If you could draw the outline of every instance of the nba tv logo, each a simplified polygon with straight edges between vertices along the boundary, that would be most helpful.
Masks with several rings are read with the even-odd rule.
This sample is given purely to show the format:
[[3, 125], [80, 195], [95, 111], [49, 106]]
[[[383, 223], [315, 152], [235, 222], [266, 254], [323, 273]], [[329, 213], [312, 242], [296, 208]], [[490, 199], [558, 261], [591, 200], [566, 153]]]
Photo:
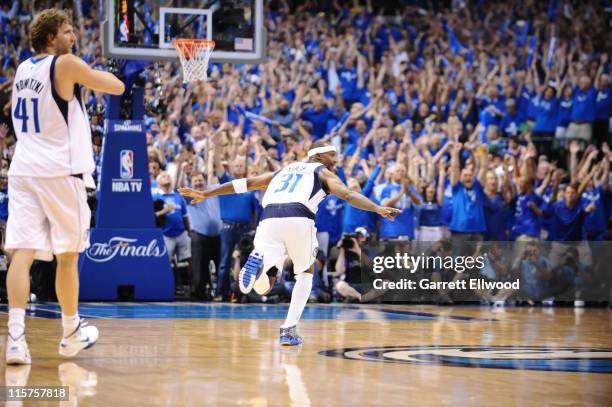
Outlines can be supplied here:
[[120, 178], [125, 179], [129, 179], [133, 178], [134, 174], [133, 158], [134, 156], [133, 150], [120, 150]]

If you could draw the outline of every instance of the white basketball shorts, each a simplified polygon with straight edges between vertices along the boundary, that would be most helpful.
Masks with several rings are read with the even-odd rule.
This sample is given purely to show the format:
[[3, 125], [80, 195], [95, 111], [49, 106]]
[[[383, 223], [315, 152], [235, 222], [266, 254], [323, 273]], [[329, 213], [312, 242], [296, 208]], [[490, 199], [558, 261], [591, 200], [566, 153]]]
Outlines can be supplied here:
[[51, 260], [53, 254], [60, 254], [68, 252], [82, 252], [89, 246], [89, 229], [91, 214], [88, 204], [84, 181], [76, 177], [70, 176], [51, 178], [40, 178], [20, 176], [10, 176], [8, 192], [9, 196], [9, 216], [7, 226], [7, 234], [5, 248], [11, 250], [23, 248], [36, 250], [35, 258], [42, 260]]
[[254, 250], [263, 256], [264, 271], [268, 270], [275, 265], [279, 271], [283, 269], [283, 264], [287, 256], [292, 260], [295, 275], [308, 270], [315, 260], [318, 247], [316, 235], [316, 230], [313, 220], [303, 217], [289, 217], [285, 218], [268, 218], [261, 221], [258, 226], [254, 240]]

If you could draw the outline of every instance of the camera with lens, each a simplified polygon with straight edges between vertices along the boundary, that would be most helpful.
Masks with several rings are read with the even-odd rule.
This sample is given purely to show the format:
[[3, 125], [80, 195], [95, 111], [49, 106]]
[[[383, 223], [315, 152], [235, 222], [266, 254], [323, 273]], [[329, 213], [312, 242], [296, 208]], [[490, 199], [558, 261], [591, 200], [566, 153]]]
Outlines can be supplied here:
[[355, 240], [353, 239], [356, 239], [361, 236], [357, 233], [345, 233], [342, 235], [341, 248], [342, 248], [346, 250], [352, 249], [353, 248], [355, 244]]
[[250, 233], [243, 234], [238, 241], [235, 248], [237, 250], [240, 252], [240, 263], [245, 264], [250, 254], [254, 249], [254, 232], [248, 232]]
[[563, 253], [561, 261], [561, 264], [565, 266], [570, 266], [574, 267], [578, 265], [579, 261], [578, 262], [579, 254], [576, 248], [570, 247]]

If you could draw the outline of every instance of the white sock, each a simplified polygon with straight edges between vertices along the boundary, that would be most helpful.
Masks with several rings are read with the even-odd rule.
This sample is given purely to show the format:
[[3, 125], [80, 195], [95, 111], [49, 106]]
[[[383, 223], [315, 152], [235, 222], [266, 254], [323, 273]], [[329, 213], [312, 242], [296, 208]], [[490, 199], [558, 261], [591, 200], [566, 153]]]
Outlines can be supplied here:
[[9, 308], [8, 328], [8, 332], [13, 339], [17, 339], [24, 333], [25, 329], [25, 309], [19, 308]]
[[296, 282], [292, 292], [292, 295], [287, 317], [284, 323], [281, 327], [284, 328], [295, 326], [299, 320], [310, 295], [312, 288], [313, 274], [306, 272], [304, 272], [295, 276]]
[[66, 338], [75, 332], [79, 324], [79, 315], [77, 312], [76, 314], [72, 316], [68, 316], [62, 313], [62, 318], [63, 336]]

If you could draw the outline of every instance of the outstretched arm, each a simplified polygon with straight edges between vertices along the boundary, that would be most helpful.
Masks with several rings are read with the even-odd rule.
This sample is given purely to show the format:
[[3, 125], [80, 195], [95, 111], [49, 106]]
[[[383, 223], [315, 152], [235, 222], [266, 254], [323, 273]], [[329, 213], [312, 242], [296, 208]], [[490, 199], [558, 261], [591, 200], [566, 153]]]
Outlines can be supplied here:
[[93, 90], [115, 95], [120, 95], [124, 92], [125, 88], [124, 84], [116, 77], [112, 73], [92, 69], [87, 63], [77, 56], [70, 54], [65, 54], [58, 58], [56, 64], [56, 71], [55, 75], [56, 83], [60, 96], [64, 97], [66, 100], [72, 98], [71, 94], [75, 83], [81, 84], [88, 88]]
[[[178, 192], [184, 196], [193, 198], [191, 203], [195, 204], [200, 202], [207, 198], [223, 195], [235, 194], [236, 192], [233, 182], [227, 182], [209, 190], [199, 191], [189, 188], [179, 188]], [[247, 178], [246, 181], [247, 191], [255, 190], [261, 190], [266, 189], [275, 174], [270, 172], [255, 177]]]
[[451, 186], [453, 187], [459, 182], [460, 174], [460, 166], [459, 155], [462, 147], [461, 143], [455, 143], [451, 148], [451, 157], [450, 176]]
[[395, 216], [401, 211], [395, 208], [379, 206], [363, 195], [357, 192], [349, 190], [340, 180], [337, 176], [327, 169], [323, 169], [320, 174], [320, 178], [325, 187], [326, 186], [330, 193], [335, 195], [344, 200], [354, 207], [364, 210], [376, 213], [390, 220], [394, 220]]

